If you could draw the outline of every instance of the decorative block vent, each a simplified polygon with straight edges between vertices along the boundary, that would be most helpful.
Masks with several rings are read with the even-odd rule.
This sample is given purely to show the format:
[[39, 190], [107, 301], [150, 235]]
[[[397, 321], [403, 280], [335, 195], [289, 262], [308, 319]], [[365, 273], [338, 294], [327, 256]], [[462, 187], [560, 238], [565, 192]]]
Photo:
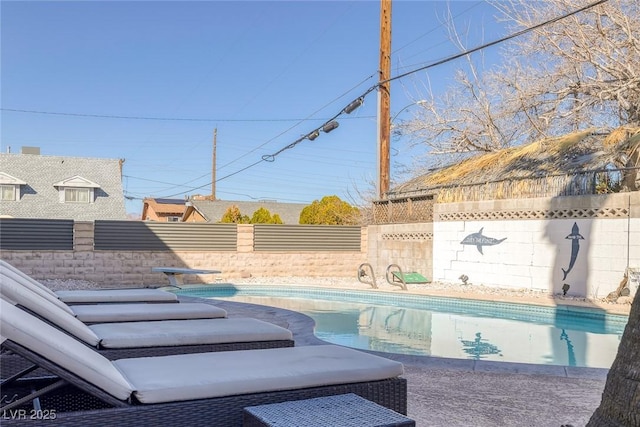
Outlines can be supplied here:
[[433, 232], [407, 232], [405, 233], [383, 233], [381, 236], [382, 240], [405, 241], [433, 240]]
[[527, 210], [505, 211], [479, 211], [441, 213], [436, 215], [436, 221], [458, 221], [481, 220], [499, 220], [538, 219], [562, 219], [585, 218], [628, 218], [630, 213], [628, 208], [621, 207], [619, 208], [583, 208], [556, 210]]

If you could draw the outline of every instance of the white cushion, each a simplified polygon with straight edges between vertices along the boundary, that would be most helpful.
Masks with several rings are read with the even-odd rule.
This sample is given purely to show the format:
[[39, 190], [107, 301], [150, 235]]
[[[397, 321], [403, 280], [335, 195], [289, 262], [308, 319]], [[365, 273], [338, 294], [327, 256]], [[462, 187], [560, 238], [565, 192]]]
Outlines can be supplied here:
[[49, 301], [61, 309], [71, 313], [70, 308], [57, 298], [58, 297], [45, 287], [27, 276], [14, 270], [4, 269], [0, 269], [0, 279], [7, 277], [12, 279], [17, 283], [30, 290], [34, 293]]
[[106, 290], [68, 290], [56, 291], [55, 293], [59, 299], [66, 303], [88, 303], [141, 302], [175, 302], [178, 298], [176, 294], [156, 289], [110, 289]]
[[322, 345], [275, 349], [188, 354], [171, 356], [122, 359], [112, 362], [135, 389], [134, 396], [143, 403], [155, 403], [226, 396], [250, 393], [297, 389], [310, 387], [388, 379], [403, 375], [403, 367], [401, 363], [352, 349], [331, 345]]
[[100, 346], [104, 348], [123, 348], [211, 344], [279, 340], [292, 340], [292, 335], [291, 331], [273, 324], [250, 318], [236, 318], [232, 319], [206, 319], [115, 323], [105, 323], [88, 326], [100, 339]]
[[227, 315], [226, 311], [218, 307], [204, 303], [182, 303], [178, 304], [174, 303], [152, 303], [148, 304], [140, 303], [129, 303], [125, 304], [76, 305], [70, 307], [75, 315], [80, 321], [90, 323], [122, 322], [139, 321], [166, 320], [194, 319], [203, 318], [223, 318]]
[[116, 302], [149, 301], [153, 302], [162, 301], [177, 301], [177, 295], [169, 292], [153, 289], [133, 289], [111, 290], [64, 290], [55, 292], [5, 261], [0, 259], [0, 272], [5, 272], [20, 283], [26, 282], [25, 286], [30, 285], [38, 289], [32, 289], [34, 292], [47, 294], [56, 300], [59, 299], [65, 302], [81, 303], [100, 302]]
[[129, 399], [134, 388], [130, 384], [113, 365], [110, 361], [91, 348], [49, 325], [37, 318], [12, 305], [3, 299], [0, 299], [0, 324], [2, 337], [17, 343], [44, 357], [59, 366], [72, 372], [117, 398], [123, 400]]
[[20, 276], [25, 279], [31, 281], [34, 285], [38, 287], [42, 290], [54, 296], [55, 296], [54, 292], [50, 289], [37, 281], [22, 271], [13, 266], [5, 261], [0, 259], [0, 271], [5, 270], [9, 270]]
[[62, 310], [50, 301], [33, 292], [29, 289], [22, 286], [9, 277], [3, 276], [0, 279], [0, 296], [13, 304], [22, 306], [33, 312], [72, 335], [92, 346], [97, 346], [99, 342], [99, 338], [83, 323], [67, 312]]

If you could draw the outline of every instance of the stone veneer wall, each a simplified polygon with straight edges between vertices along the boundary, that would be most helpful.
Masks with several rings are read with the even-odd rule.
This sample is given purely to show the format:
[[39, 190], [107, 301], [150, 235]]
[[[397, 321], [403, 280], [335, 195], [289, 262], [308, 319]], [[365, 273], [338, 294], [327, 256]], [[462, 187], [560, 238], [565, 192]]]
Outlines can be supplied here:
[[[559, 294], [565, 284], [570, 286], [568, 294], [591, 297], [604, 297], [617, 288], [628, 268], [635, 269], [640, 267], [640, 192], [596, 196], [565, 197], [439, 204], [434, 207], [433, 245], [434, 279], [460, 283], [460, 275], [467, 275], [471, 284], [540, 290]], [[638, 282], [634, 280], [630, 288], [634, 293]], [[576, 258], [571, 269], [572, 257]]]
[[144, 286], [167, 285], [167, 280], [162, 273], [151, 273], [151, 267], [166, 266], [222, 270], [222, 275], [184, 275], [184, 283], [209, 283], [241, 277], [282, 277], [286, 276], [303, 277], [335, 277], [356, 276], [358, 266], [366, 260], [367, 228], [362, 229], [361, 251], [273, 252], [253, 252], [253, 227], [249, 225], [238, 225], [237, 252], [165, 251], [93, 251], [93, 222], [75, 222], [74, 227], [74, 251], [49, 251], [3, 250], [1, 256], [6, 261], [37, 279], [76, 279], [93, 281], [106, 286]]

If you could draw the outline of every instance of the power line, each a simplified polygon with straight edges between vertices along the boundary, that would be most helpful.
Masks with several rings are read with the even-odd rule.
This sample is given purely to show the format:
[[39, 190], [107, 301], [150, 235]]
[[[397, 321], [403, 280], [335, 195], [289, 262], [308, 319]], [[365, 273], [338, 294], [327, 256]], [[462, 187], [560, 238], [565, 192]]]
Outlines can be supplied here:
[[[272, 138], [235, 159], [221, 166], [223, 168], [246, 156], [286, 133], [305, 121], [312, 120], [311, 117], [320, 111], [344, 96], [371, 78], [376, 74], [372, 74], [361, 81], [354, 86], [333, 99], [315, 111], [310, 114], [307, 118], [298, 120], [299, 122]], [[270, 162], [275, 161], [275, 157], [282, 152], [293, 147], [308, 137], [309, 133], [296, 141], [281, 149], [274, 154], [262, 156], [260, 160], [215, 180], [217, 182], [229, 178], [255, 166], [264, 161]], [[195, 191], [212, 185], [212, 181], [197, 187], [190, 187], [188, 191]], [[315, 130], [320, 130], [343, 112], [338, 114], [329, 119], [323, 119], [324, 125]], [[188, 183], [209, 175], [205, 174], [184, 184], [175, 184], [176, 187], [183, 186]], [[167, 198], [174, 197], [184, 193], [185, 191], [163, 197]], [[359, 116], [359, 118], [372, 118], [376, 116]], [[164, 183], [170, 185], [174, 184]]]
[[[266, 141], [238, 157], [226, 163], [219, 168], [222, 169], [245, 157], [290, 131], [304, 122], [311, 119], [314, 115], [318, 113], [350, 92], [368, 80], [374, 77], [374, 73], [361, 81], [352, 87], [324, 105], [308, 115], [306, 119], [301, 119], [295, 124]], [[360, 118], [374, 118], [374, 116], [360, 116]], [[329, 120], [323, 119], [326, 123]], [[240, 172], [246, 169], [244, 167]], [[236, 174], [234, 172], [231, 176]]]
[[[437, 25], [438, 26], [415, 38], [411, 41], [396, 49], [391, 53], [392, 55], [396, 53], [414, 43], [432, 33], [443, 26], [444, 24]], [[483, 1], [479, 1], [474, 4], [451, 18], [453, 20], [461, 16], [472, 9], [484, 3]], [[447, 41], [437, 44], [447, 43]], [[429, 48], [435, 47], [434, 45]]]
[[[385, 84], [408, 76], [415, 73], [447, 63], [465, 56], [523, 35], [542, 27], [559, 21], [601, 4], [605, 3], [609, 0], [600, 0], [560, 16], [535, 25], [501, 38], [478, 46], [427, 65], [379, 82], [374, 85], [361, 95], [355, 99], [321, 126], [315, 129], [274, 153], [269, 155], [265, 155], [259, 160], [237, 171], [220, 178], [215, 181], [217, 182], [238, 174], [263, 162], [264, 161], [273, 162], [278, 155], [285, 151], [293, 148], [306, 139], [313, 140], [319, 135], [319, 131], [339, 117], [346, 113], [348, 114], [363, 103], [367, 95], [376, 90], [381, 86]], [[213, 184], [209, 183], [193, 189], [195, 190], [203, 188]], [[169, 198], [184, 193], [179, 193], [165, 197]], [[352, 109], [349, 108], [356, 103], [358, 104]]]
[[533, 26], [496, 40], [465, 51], [411, 71], [407, 72], [378, 83], [376, 87], [388, 82], [394, 81], [423, 70], [437, 66], [454, 60], [486, 48], [496, 45], [525, 34], [542, 27], [556, 22], [579, 13], [583, 11], [604, 3], [609, 0], [600, 0], [581, 8]]
[[[31, 114], [52, 115], [77, 117], [96, 118], [118, 119], [135, 120], [160, 121], [176, 121], [199, 122], [271, 122], [314, 121], [326, 121], [326, 119], [317, 118], [315, 119], [309, 117], [305, 118], [268, 119], [226, 119], [216, 118], [212, 119], [198, 118], [154, 117], [115, 115], [79, 113], [59, 112], [32, 110], [5, 108], [0, 108], [0, 111], [23, 113]], [[372, 118], [376, 116], [362, 116], [358, 117], [353, 117], [353, 119], [360, 118]]]

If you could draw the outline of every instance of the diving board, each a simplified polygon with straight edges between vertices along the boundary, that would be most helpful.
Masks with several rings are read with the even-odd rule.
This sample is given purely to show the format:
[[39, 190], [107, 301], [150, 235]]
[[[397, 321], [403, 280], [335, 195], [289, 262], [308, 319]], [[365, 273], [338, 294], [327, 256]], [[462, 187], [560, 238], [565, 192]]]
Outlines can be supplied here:
[[194, 269], [189, 268], [167, 267], [153, 267], [151, 272], [158, 273], [164, 273], [167, 277], [169, 281], [171, 286], [178, 287], [184, 284], [183, 275], [188, 274], [193, 274], [197, 275], [202, 274], [218, 274], [222, 272], [218, 270]]

